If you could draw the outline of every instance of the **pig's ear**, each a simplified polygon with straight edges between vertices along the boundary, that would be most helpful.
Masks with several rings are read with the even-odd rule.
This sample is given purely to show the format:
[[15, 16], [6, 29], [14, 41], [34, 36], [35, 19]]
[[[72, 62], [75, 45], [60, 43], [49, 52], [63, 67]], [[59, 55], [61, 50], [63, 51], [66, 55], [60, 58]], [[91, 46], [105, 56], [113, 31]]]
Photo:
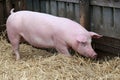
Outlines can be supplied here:
[[101, 35], [100, 35], [94, 32], [89, 32], [92, 38], [99, 38], [103, 36]]

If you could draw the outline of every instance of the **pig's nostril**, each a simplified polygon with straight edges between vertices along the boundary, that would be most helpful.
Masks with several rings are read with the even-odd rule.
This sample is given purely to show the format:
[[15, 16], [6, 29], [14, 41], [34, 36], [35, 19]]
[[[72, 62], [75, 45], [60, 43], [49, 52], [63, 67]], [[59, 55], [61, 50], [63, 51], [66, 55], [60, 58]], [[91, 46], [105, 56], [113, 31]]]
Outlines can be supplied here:
[[97, 58], [97, 55], [94, 55], [93, 58]]

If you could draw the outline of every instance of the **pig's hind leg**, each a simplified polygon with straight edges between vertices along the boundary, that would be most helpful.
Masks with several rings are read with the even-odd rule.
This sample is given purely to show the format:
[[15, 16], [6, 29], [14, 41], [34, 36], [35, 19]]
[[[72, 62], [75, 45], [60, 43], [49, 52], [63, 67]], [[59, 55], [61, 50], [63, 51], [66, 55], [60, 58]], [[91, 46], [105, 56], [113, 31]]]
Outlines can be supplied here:
[[20, 36], [19, 34], [13, 32], [9, 32], [8, 30], [8, 37], [12, 46], [14, 54], [15, 54], [16, 58], [16, 60], [19, 60], [20, 59], [19, 48]]

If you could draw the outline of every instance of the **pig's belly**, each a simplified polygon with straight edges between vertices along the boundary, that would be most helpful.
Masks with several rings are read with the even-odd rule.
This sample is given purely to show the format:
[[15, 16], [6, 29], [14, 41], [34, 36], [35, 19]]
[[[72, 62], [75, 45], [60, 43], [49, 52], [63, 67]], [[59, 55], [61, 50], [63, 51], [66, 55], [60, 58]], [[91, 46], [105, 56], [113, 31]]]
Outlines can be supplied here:
[[25, 40], [30, 44], [36, 47], [45, 48], [50, 48], [54, 47], [54, 42], [52, 38], [50, 37], [43, 37], [45, 38], [38, 36], [31, 36], [33, 35], [30, 36], [26, 35], [28, 36], [22, 35]]

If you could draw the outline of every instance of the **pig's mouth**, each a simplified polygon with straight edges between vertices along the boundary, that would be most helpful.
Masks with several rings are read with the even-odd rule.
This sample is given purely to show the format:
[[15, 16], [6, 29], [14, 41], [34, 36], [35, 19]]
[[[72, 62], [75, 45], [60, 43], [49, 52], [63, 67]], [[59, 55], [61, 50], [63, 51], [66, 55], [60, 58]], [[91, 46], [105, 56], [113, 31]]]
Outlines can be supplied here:
[[90, 58], [95, 59], [97, 58], [97, 55], [93, 55], [95, 56], [90, 56]]
[[89, 55], [85, 53], [81, 56], [84, 56], [88, 58], [96, 59], [97, 58], [97, 54], [95, 54]]

